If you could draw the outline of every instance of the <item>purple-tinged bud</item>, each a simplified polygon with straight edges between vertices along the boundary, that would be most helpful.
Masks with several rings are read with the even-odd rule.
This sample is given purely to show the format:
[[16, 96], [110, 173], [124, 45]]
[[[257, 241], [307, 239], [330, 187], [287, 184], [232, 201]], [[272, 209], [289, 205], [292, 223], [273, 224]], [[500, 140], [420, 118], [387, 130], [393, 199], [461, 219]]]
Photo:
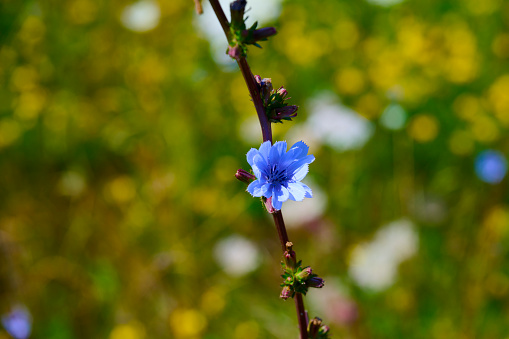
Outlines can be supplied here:
[[281, 298], [285, 300], [286, 300], [292, 296], [292, 292], [290, 287], [288, 286], [284, 286], [281, 292], [280, 297]]
[[294, 269], [297, 265], [296, 253], [294, 252], [292, 248], [294, 243], [288, 242], [286, 244], [286, 251], [284, 252], [284, 256], [285, 262], [288, 268]]
[[244, 13], [247, 2], [246, 0], [236, 0], [229, 4], [231, 5], [230, 6], [231, 18], [231, 23], [234, 25], [243, 24], [244, 22]]
[[284, 99], [287, 95], [288, 94], [286, 89], [284, 87], [280, 87], [277, 91], [278, 94]]
[[[254, 42], [255, 41], [266, 40], [267, 38], [276, 34], [278, 33], [274, 27], [267, 27], [265, 28], [258, 29], [254, 31], [252, 37]], [[243, 36], [246, 37], [249, 35], [249, 30], [244, 30], [242, 33]]]
[[262, 79], [259, 75], [255, 75], [254, 78], [258, 86], [262, 100], [264, 101], [264, 105], [268, 105], [270, 103], [270, 99], [271, 93], [273, 89], [271, 78], [264, 78]]
[[274, 110], [275, 115], [271, 117], [271, 119], [276, 120], [280, 120], [286, 118], [293, 118], [297, 116], [297, 111], [299, 107], [295, 105], [289, 105], [287, 106], [276, 108]]
[[270, 98], [273, 88], [271, 78], [263, 78], [261, 82], [260, 90], [260, 94], [263, 101], [266, 106], [270, 103]]
[[262, 87], [266, 87], [269, 91], [270, 92], [272, 91], [273, 87], [272, 88], [272, 83], [271, 78], [263, 78], [261, 81], [261, 85]]
[[322, 278], [316, 277], [311, 277], [313, 278], [309, 278], [306, 282], [309, 287], [320, 288], [322, 288], [324, 285], [324, 281]]
[[308, 333], [310, 338], [312, 339], [317, 338], [317, 336], [319, 332], [322, 321], [320, 318], [316, 317], [310, 321], [308, 327]]
[[241, 47], [237, 44], [234, 46], [228, 46], [228, 50], [227, 54], [232, 58], [236, 60], [237, 60], [241, 57], [242, 53], [242, 51]]
[[256, 180], [256, 177], [252, 174], [242, 169], [238, 169], [235, 175], [235, 176], [238, 180], [243, 182], [247, 184], [249, 184], [253, 181]]
[[301, 282], [306, 280], [312, 273], [312, 269], [309, 266], [305, 268], [300, 272], [296, 274], [295, 275], [296, 279]]
[[321, 327], [319, 333], [320, 334], [327, 334], [329, 332], [330, 328], [327, 326], [325, 325]]

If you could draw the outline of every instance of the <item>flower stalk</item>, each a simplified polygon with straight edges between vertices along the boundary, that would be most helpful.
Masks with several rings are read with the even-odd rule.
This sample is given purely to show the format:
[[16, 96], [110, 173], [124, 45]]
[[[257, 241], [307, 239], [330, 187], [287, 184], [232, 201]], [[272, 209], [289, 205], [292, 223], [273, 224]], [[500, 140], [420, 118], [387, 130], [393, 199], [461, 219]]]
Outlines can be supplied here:
[[[255, 107], [261, 128], [263, 142], [269, 141], [272, 145], [272, 136], [271, 123], [283, 120], [290, 120], [295, 117], [298, 106], [286, 104], [287, 96], [287, 90], [281, 87], [274, 93], [271, 82], [265, 86], [260, 86], [262, 80], [259, 76], [255, 77], [251, 71], [246, 59], [245, 44], [252, 44], [259, 47], [256, 41], [265, 40], [276, 33], [275, 28], [266, 28], [256, 29], [257, 23], [247, 30], [244, 24], [244, 9], [246, 5], [246, 0], [236, 0], [230, 5], [233, 22], [229, 23], [218, 0], [209, 0], [227, 38], [229, 46], [227, 53], [236, 61], [242, 74]], [[293, 296], [295, 301], [300, 335], [300, 339], [308, 339], [308, 317], [305, 309], [301, 291], [297, 291], [289, 284], [291, 279], [298, 281], [300, 285], [307, 284], [311, 287], [323, 287], [323, 280], [312, 273], [311, 268], [300, 268], [296, 260], [296, 255], [292, 248], [292, 244], [289, 240], [284, 221], [279, 205], [275, 206], [273, 199], [279, 199], [274, 194], [268, 198], [262, 197], [268, 211], [273, 217], [283, 252], [285, 257], [286, 269], [292, 270], [292, 275], [289, 280], [285, 280], [281, 294], [281, 298], [286, 299]], [[250, 186], [256, 182], [247, 171], [239, 170], [236, 175], [237, 179], [247, 183], [251, 181]]]

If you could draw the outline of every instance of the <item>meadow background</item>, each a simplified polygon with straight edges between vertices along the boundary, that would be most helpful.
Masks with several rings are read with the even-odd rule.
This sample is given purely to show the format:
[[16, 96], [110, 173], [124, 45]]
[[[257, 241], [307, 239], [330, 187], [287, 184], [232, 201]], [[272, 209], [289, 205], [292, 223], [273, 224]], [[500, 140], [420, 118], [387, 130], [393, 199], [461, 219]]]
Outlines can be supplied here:
[[[3, 0], [0, 4], [0, 289], [1, 339], [27, 337], [12, 330], [13, 311], [31, 338], [67, 339], [74, 338], [141, 339], [145, 338], [216, 339], [296, 338], [298, 331], [293, 302], [279, 300], [280, 249], [273, 221], [233, 176], [238, 168], [248, 169], [245, 152], [261, 144], [261, 132], [240, 71], [225, 55], [226, 41], [206, 0], [203, 17], [197, 17], [192, 0], [68, 0]], [[311, 317], [320, 316], [332, 329], [334, 338], [509, 338], [509, 206], [506, 175], [509, 144], [509, 3], [501, 0], [432, 0], [292, 1], [248, 1], [250, 21], [276, 27], [279, 34], [250, 51], [248, 60], [254, 73], [271, 78], [276, 88], [284, 84], [300, 112], [295, 121], [273, 126], [274, 140], [305, 141], [316, 158], [305, 181], [316, 196], [301, 203], [285, 203], [283, 213], [298, 255], [327, 281], [324, 289], [310, 291], [305, 301]]]

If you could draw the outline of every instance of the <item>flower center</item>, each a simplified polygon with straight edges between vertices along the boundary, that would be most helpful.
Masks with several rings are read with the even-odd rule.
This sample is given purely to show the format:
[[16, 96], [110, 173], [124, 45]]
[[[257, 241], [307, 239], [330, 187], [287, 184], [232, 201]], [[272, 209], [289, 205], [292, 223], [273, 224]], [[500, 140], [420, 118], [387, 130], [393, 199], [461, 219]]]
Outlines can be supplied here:
[[270, 173], [267, 179], [267, 180], [273, 184], [275, 183], [279, 184], [283, 184], [287, 181], [288, 181], [286, 173], [286, 170], [278, 168], [277, 164], [273, 165], [272, 165], [270, 169]]

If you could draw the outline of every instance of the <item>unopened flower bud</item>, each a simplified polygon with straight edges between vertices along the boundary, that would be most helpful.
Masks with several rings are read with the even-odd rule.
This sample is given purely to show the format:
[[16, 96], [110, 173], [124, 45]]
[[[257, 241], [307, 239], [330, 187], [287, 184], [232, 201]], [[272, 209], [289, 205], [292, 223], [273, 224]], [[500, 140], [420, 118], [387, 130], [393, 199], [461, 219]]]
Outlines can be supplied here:
[[256, 177], [252, 174], [242, 169], [238, 169], [235, 175], [235, 176], [238, 180], [243, 182], [247, 184], [249, 184], [253, 181], [256, 180]]
[[327, 334], [329, 332], [330, 328], [327, 326], [325, 325], [321, 327], [319, 333], [320, 334]]
[[310, 338], [312, 339], [316, 338], [319, 332], [322, 321], [320, 318], [316, 317], [310, 321], [308, 327], [308, 333]]
[[[276, 34], [278, 33], [274, 27], [265, 27], [267, 28], [263, 28], [255, 30], [252, 34], [252, 41], [254, 42], [262, 40], [266, 40], [267, 38]], [[249, 35], [250, 31], [245, 29], [242, 33], [243, 36], [246, 37]]]
[[294, 243], [288, 242], [286, 244], [286, 251], [284, 252], [284, 256], [285, 262], [288, 268], [294, 269], [297, 265], [296, 253], [292, 250], [293, 244]]
[[296, 279], [301, 282], [306, 280], [312, 273], [312, 269], [309, 266], [305, 268], [300, 272], [296, 274], [295, 275]]
[[283, 99], [287, 96], [288, 92], [287, 91], [284, 87], [280, 87], [277, 91], [277, 92]]
[[271, 80], [271, 78], [265, 78], [261, 80], [260, 94], [262, 99], [265, 105], [268, 105], [270, 102], [270, 98], [273, 88]]
[[246, 0], [234, 0], [230, 5], [231, 18], [231, 22], [233, 25], [242, 24], [244, 23], [244, 15], [245, 9], [247, 2]]
[[290, 105], [282, 107], [276, 108], [274, 110], [275, 115], [271, 117], [272, 119], [276, 120], [292, 118], [296, 117], [297, 115], [298, 106], [294, 105]]
[[306, 280], [307, 285], [310, 287], [318, 288], [322, 288], [324, 285], [324, 280], [321, 278], [317, 277], [313, 277]]
[[241, 57], [242, 53], [242, 51], [241, 47], [237, 44], [234, 46], [228, 46], [228, 50], [227, 54], [232, 58], [237, 60]]
[[292, 292], [290, 287], [288, 286], [284, 286], [281, 292], [280, 297], [281, 298], [285, 300], [286, 300], [292, 296]]

